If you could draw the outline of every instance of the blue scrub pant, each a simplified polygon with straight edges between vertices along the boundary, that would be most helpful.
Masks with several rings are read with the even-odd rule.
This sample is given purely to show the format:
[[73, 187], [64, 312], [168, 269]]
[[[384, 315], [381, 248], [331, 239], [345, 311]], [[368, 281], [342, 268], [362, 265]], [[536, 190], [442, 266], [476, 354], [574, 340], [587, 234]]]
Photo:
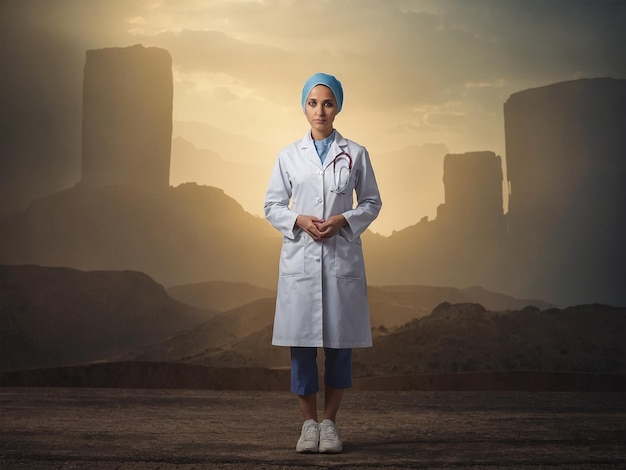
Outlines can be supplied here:
[[[291, 347], [291, 391], [296, 394], [301, 395], [310, 395], [319, 392], [317, 357], [317, 348], [313, 347]], [[340, 389], [352, 387], [352, 349], [338, 349], [324, 348], [325, 356], [324, 379], [324, 384], [331, 387]]]

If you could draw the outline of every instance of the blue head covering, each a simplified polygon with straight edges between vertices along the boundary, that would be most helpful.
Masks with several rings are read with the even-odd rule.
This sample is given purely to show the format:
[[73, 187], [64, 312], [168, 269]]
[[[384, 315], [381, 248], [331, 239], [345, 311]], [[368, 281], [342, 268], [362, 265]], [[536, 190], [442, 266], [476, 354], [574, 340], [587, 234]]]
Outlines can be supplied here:
[[302, 106], [304, 111], [306, 100], [311, 90], [318, 85], [325, 85], [332, 91], [338, 106], [338, 112], [341, 112], [343, 101], [343, 89], [341, 83], [334, 76], [323, 73], [316, 73], [309, 78], [305, 83], [302, 92]]

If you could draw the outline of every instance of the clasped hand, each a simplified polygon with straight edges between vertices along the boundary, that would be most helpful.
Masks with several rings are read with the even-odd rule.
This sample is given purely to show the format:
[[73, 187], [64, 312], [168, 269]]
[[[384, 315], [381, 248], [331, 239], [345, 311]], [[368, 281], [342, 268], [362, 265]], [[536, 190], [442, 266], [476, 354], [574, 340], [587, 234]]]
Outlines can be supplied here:
[[329, 238], [335, 235], [347, 222], [343, 215], [334, 215], [325, 220], [309, 215], [298, 215], [296, 221], [296, 225], [301, 228], [311, 236], [315, 240], [319, 240]]

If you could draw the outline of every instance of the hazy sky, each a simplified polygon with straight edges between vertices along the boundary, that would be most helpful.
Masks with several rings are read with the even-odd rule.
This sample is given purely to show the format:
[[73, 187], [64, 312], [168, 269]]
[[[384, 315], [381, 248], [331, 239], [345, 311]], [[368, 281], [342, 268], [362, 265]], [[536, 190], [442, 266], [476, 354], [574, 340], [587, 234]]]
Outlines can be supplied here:
[[[626, 78], [625, 42], [626, 1], [578, 0], [227, 0], [0, 0], [0, 15], [4, 16], [4, 48], [17, 48], [12, 52], [19, 56], [39, 35], [76, 53], [77, 75], [81, 79], [85, 49], [138, 44], [167, 48], [172, 55], [174, 70], [174, 120], [198, 121], [263, 142], [278, 149], [301, 137], [308, 127], [300, 106], [301, 85], [310, 74], [319, 71], [335, 74], [344, 84], [345, 105], [335, 124], [343, 134], [367, 146], [372, 153], [394, 151], [411, 144], [442, 143], [453, 153], [489, 149], [504, 157], [503, 102], [515, 91], [571, 79], [606, 76]], [[11, 33], [21, 40], [11, 42]]]
[[[119, 17], [120, 43], [135, 42], [167, 48], [173, 56], [176, 92], [174, 118], [178, 120], [198, 120], [253, 137], [285, 144], [300, 136], [307, 123], [299, 110], [301, 85], [307, 76], [319, 70], [334, 73], [345, 86], [345, 111], [337, 118], [337, 127], [372, 148], [389, 151], [411, 143], [443, 142], [453, 153], [487, 148], [503, 154], [502, 103], [515, 91], [569, 79], [603, 76], [626, 77], [624, 46], [625, 2], [530, 0], [454, 1], [359, 0], [309, 1], [196, 1], [145, 1], [121, 2]], [[123, 8], [129, 2], [134, 8]]]

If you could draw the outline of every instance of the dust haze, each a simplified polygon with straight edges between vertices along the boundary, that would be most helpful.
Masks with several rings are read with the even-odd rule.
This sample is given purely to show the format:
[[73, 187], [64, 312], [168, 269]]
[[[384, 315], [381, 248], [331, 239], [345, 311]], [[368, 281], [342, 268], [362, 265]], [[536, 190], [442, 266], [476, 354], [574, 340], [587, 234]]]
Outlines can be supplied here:
[[[370, 285], [480, 286], [519, 297], [536, 298], [562, 306], [593, 302], [625, 305], [625, 231], [621, 203], [624, 199], [624, 66], [616, 51], [624, 33], [615, 23], [625, 13], [622, 3], [550, 3], [537, 23], [531, 13], [540, 13], [539, 3], [523, 13], [518, 1], [502, 6], [478, 3], [472, 12], [464, 3], [405, 5], [395, 1], [377, 5], [379, 22], [350, 23], [350, 27], [312, 44], [314, 29], [306, 28], [290, 43], [272, 28], [272, 22], [299, 14], [331, 14], [324, 6], [305, 2], [299, 9], [276, 3], [238, 6], [237, 14], [210, 2], [192, 13], [187, 2], [174, 2], [150, 10], [146, 4], [46, 2], [31, 1], [2, 3], [2, 58], [8, 72], [2, 74], [1, 203], [2, 224], [0, 262], [111, 270], [130, 269], [144, 272], [166, 286], [208, 281], [246, 282], [266, 289], [275, 286], [279, 239], [260, 215], [268, 174], [279, 149], [306, 132], [298, 97], [301, 78], [309, 73], [305, 50], [342, 78], [349, 95], [337, 123], [342, 132], [370, 148], [385, 206], [364, 239]], [[549, 30], [562, 34], [549, 42], [564, 54], [550, 62], [539, 45]], [[423, 46], [429, 37], [442, 62], [426, 71], [434, 59]], [[393, 53], [383, 54], [383, 45], [372, 46], [385, 30]], [[339, 36], [347, 40], [336, 52], [323, 49]], [[582, 32], [593, 32], [593, 40], [583, 48], [578, 38]], [[531, 32], [537, 40], [522, 47], [516, 40]], [[353, 7], [345, 3], [334, 14], [349, 17]], [[476, 65], [466, 60], [468, 43], [474, 46]], [[230, 15], [221, 30], [211, 15]], [[559, 17], [557, 30], [543, 22]], [[485, 23], [480, 14], [487, 11], [495, 21]]]
[[[280, 148], [301, 137], [307, 127], [298, 102], [302, 80], [320, 67], [341, 77], [346, 89], [346, 106], [336, 121], [341, 132], [367, 147], [382, 179], [381, 187], [387, 206], [371, 229], [384, 236], [413, 225], [427, 215], [431, 221], [443, 199], [441, 161], [446, 153], [489, 150], [502, 157], [506, 176], [503, 102], [516, 91], [584, 77], [625, 77], [620, 45], [624, 43], [623, 2], [473, 2], [472, 6], [462, 2], [345, 2], [331, 6], [317, 2], [214, 2], [172, 1], [164, 3], [96, 0], [89, 2], [27, 0], [1, 2], [0, 56], [4, 67], [0, 79], [1, 125], [0, 214], [6, 215], [25, 208], [31, 200], [65, 189], [80, 180], [81, 164], [82, 84], [86, 50], [140, 44], [160, 47], [171, 52], [174, 78], [173, 134], [229, 163], [237, 161], [248, 168], [239, 172], [246, 184], [238, 184], [234, 175], [220, 180], [221, 186], [252, 214], [260, 216], [266, 176]], [[174, 186], [189, 180], [204, 184], [211, 179], [206, 165], [174, 148], [171, 181]], [[341, 22], [342, 26], [320, 34], [316, 24]], [[443, 148], [437, 155], [422, 148], [434, 145]], [[258, 173], [256, 185], [248, 181], [247, 173]], [[410, 175], [411, 194], [402, 188]], [[404, 154], [399, 166], [393, 155]]]

